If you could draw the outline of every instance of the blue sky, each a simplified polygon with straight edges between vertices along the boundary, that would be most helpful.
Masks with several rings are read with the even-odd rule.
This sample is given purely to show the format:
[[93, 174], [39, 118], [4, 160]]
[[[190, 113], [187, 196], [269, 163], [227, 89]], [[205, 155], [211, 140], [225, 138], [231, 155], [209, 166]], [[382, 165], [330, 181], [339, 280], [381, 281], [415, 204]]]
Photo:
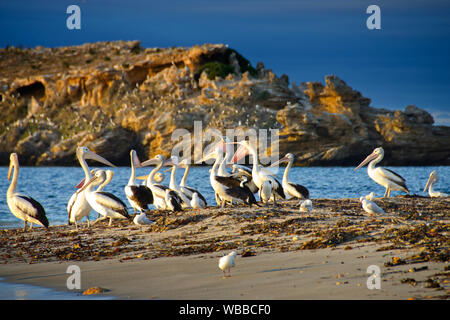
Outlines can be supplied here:
[[[365, 96], [372, 99], [371, 106], [390, 109], [402, 109], [409, 104], [414, 104], [429, 111], [434, 115], [436, 123], [450, 125], [450, 1], [407, 1], [323, 0], [319, 1], [293, 0], [270, 1], [266, 0], [191, 1], [187, 0], [146, 1], [90, 0], [80, 1], [18, 0], [12, 1], [0, 0], [0, 46], [21, 44], [26, 47], [75, 45], [87, 42], [140, 39], [145, 47], [188, 46], [205, 43], [226, 43], [243, 54], [255, 65], [259, 60], [279, 75], [285, 73], [298, 84], [305, 81], [324, 81], [324, 75], [336, 74]], [[75, 3], [81, 7], [81, 30], [67, 30], [66, 25], [66, 7]], [[366, 25], [366, 7], [376, 3], [381, 9], [381, 30], [367, 30]]]

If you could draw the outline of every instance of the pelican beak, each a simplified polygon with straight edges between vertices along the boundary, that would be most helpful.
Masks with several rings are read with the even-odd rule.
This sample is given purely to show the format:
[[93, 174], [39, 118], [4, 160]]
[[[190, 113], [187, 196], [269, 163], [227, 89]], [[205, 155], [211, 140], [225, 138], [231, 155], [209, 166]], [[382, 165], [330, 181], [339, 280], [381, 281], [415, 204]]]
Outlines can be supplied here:
[[[235, 153], [232, 159], [232, 162], [235, 163], [236, 163], [250, 153], [245, 145], [241, 145]], [[239, 142], [238, 144], [240, 144]]]
[[426, 191], [429, 187], [433, 180], [433, 176], [431, 174], [430, 176], [423, 191], [423, 192], [427, 192]]
[[8, 178], [8, 182], [10, 180], [12, 172], [12, 170], [14, 166], [12, 162], [10, 162], [8, 173], [7, 180]]
[[158, 159], [154, 158], [147, 160], [141, 163], [141, 167], [149, 166], [153, 165], [157, 165], [159, 161]]
[[149, 175], [143, 175], [145, 176], [140, 176], [136, 177], [136, 179], [141, 180], [147, 180], [148, 176]]
[[116, 167], [116, 166], [104, 158], [91, 151], [89, 151], [85, 153], [85, 158], [88, 159], [94, 160], [102, 163], [108, 166], [112, 167]]
[[284, 157], [282, 158], [271, 165], [268, 167], [274, 167], [279, 166], [279, 164], [285, 161], [289, 161], [290, 160], [286, 157]]
[[142, 166], [142, 165], [138, 157], [136, 152], [134, 152], [133, 155], [133, 162], [135, 167], [137, 168], [141, 168]]
[[169, 168], [163, 171], [164, 172], [168, 172], [172, 170], [173, 169]]
[[85, 182], [86, 178], [84, 178], [79, 182], [80, 183], [76, 185], [75, 188], [78, 189], [82, 188]]
[[372, 153], [364, 159], [354, 170], [355, 171], [360, 168], [362, 167], [377, 157], [379, 156], [375, 153]]
[[81, 193], [83, 191], [91, 184], [96, 180], [97, 180], [97, 176], [93, 176], [87, 183], [83, 183], [85, 184], [81, 187], [82, 188], [78, 190], [77, 193]]
[[[171, 166], [175, 165], [175, 161], [174, 163], [173, 159], [169, 158], [171, 159], [167, 159], [163, 164], [163, 166]], [[169, 171], [167, 170], [163, 172]]]

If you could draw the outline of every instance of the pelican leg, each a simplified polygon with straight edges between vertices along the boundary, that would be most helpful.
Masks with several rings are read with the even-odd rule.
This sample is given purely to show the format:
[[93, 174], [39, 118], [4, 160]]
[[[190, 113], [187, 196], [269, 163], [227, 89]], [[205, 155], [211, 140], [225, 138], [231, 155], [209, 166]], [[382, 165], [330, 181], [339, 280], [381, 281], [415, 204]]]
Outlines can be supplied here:
[[388, 196], [387, 197], [389, 198], [391, 193], [391, 189], [389, 187], [388, 190]]
[[86, 219], [87, 221], [87, 225], [89, 229], [90, 227], [90, 221], [88, 217]]
[[388, 191], [389, 188], [386, 188], [385, 195], [384, 193], [383, 198], [386, 198]]
[[25, 221], [24, 219], [24, 231], [26, 231], [27, 223], [26, 219]]
[[112, 224], [112, 219], [113, 221], [112, 217], [109, 217], [110, 220], [109, 221], [108, 227], [109, 226], [113, 225]]
[[97, 222], [105, 220], [107, 217], [108, 216], [102, 216], [104, 217], [100, 217], [95, 220], [92, 224], [93, 227]]
[[231, 277], [231, 268], [228, 268], [228, 276]]
[[76, 231], [78, 231], [78, 227], [76, 219], [75, 221], [75, 225]]
[[33, 224], [34, 223], [30, 222], [30, 226], [29, 231], [32, 231]]

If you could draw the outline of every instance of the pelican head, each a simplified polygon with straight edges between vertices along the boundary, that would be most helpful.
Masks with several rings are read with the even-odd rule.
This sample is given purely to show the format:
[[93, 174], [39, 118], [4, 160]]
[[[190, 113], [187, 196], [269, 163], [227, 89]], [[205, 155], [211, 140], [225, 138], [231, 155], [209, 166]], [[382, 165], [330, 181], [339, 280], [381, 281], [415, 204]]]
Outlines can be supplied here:
[[97, 161], [102, 163], [108, 166], [115, 167], [117, 167], [104, 158], [91, 151], [90, 149], [84, 146], [80, 146], [82, 147], [78, 147], [76, 151], [76, 154], [79, 160], [82, 159], [89, 159]]
[[142, 167], [141, 163], [137, 155], [137, 152], [135, 150], [131, 150], [130, 153], [130, 157], [133, 165], [137, 168], [138, 168]]
[[280, 163], [293, 161], [295, 157], [294, 156], [292, 153], [287, 153], [285, 156], [277, 161], [270, 165], [270, 167], [274, 167], [279, 165]]
[[141, 164], [142, 167], [152, 165], [156, 165], [163, 164], [165, 160], [165, 157], [163, 155], [159, 154], [153, 158], [143, 162]]
[[10, 180], [13, 168], [17, 168], [19, 164], [18, 156], [17, 153], [11, 153], [10, 156], [10, 162], [9, 166], [8, 175], [7, 177], [8, 181]]
[[379, 159], [379, 162], [384, 156], [384, 151], [382, 147], [377, 147], [379, 148], [374, 149], [372, 153], [363, 160], [354, 170], [355, 171], [360, 168], [362, 167], [371, 161], [375, 159]]
[[427, 182], [425, 187], [423, 191], [424, 193], [429, 187], [429, 186], [437, 182], [438, 180], [438, 174], [436, 170], [433, 170], [430, 174]]
[[79, 193], [80, 193], [86, 189], [91, 184], [95, 186], [102, 184], [107, 178], [107, 174], [106, 174], [105, 170], [96, 170], [94, 175], [76, 192]]

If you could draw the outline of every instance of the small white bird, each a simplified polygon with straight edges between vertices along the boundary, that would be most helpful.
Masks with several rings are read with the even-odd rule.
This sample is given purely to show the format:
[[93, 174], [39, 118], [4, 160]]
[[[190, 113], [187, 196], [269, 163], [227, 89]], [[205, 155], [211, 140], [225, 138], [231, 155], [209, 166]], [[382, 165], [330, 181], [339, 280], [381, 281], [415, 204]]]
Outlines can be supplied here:
[[363, 197], [360, 197], [360, 203], [362, 204], [362, 208], [363, 208], [365, 212], [369, 213], [372, 219], [373, 219], [373, 214], [381, 214], [386, 212], [381, 208], [374, 202]]
[[267, 206], [268, 206], [268, 202], [272, 194], [272, 184], [271, 180], [264, 180], [261, 186], [260, 193], [260, 198], [263, 203]]
[[370, 192], [369, 194], [365, 196], [366, 199], [372, 201], [377, 197], [375, 196], [374, 192]]
[[192, 208], [197, 209], [204, 208], [204, 202], [201, 202], [199, 196], [197, 192], [194, 192], [191, 199], [190, 204]]
[[219, 268], [223, 271], [224, 275], [225, 278], [226, 276], [225, 270], [228, 270], [228, 277], [232, 277], [231, 276], [230, 268], [235, 266], [235, 264], [234, 260], [237, 254], [235, 251], [233, 251], [227, 255], [220, 258], [219, 261], [219, 265], [218, 263]]
[[149, 225], [155, 223], [149, 219], [144, 212], [141, 212], [141, 213], [135, 216], [133, 220], [134, 224], [139, 225]]
[[307, 199], [300, 202], [300, 212], [311, 212], [312, 210], [312, 201], [308, 199]]
[[445, 197], [449, 196], [445, 193], [434, 190], [433, 186], [438, 180], [438, 174], [436, 170], [433, 170], [430, 174], [429, 178], [425, 187], [423, 191], [424, 193], [428, 188], [428, 192], [430, 196], [431, 197]]

